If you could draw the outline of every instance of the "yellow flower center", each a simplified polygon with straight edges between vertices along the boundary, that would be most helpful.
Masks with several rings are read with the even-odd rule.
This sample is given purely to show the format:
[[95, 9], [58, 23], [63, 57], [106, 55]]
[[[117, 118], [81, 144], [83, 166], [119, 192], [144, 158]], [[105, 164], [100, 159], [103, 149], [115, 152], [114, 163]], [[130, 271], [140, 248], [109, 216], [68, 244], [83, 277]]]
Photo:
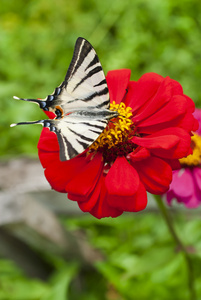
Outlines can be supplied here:
[[118, 117], [110, 121], [107, 126], [104, 130], [96, 140], [89, 148], [90, 150], [101, 151], [106, 162], [110, 162], [115, 160], [117, 156], [125, 156], [129, 153], [133, 151], [134, 144], [130, 140], [133, 136], [135, 132], [135, 127], [131, 119], [132, 115], [132, 107], [126, 107], [125, 103], [116, 104], [114, 100], [110, 105], [110, 110], [118, 112]]
[[183, 158], [179, 160], [182, 165], [193, 166], [197, 166], [201, 164], [201, 136], [197, 135], [199, 134], [194, 133], [194, 134], [191, 138], [191, 145], [193, 150], [193, 154], [188, 155], [188, 156]]

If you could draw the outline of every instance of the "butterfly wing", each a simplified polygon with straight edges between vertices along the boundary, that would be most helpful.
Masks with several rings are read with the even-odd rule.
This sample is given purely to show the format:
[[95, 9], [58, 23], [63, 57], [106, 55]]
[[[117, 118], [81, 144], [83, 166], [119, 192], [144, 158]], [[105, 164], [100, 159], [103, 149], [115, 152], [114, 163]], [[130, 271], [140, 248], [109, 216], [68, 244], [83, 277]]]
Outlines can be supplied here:
[[58, 140], [60, 148], [60, 160], [63, 161], [71, 159], [81, 153], [89, 147], [98, 137], [107, 125], [107, 119], [101, 119], [83, 118], [85, 119], [71, 115], [69, 115], [59, 120], [44, 120], [44, 127], [48, 127], [52, 131], [56, 133]]
[[49, 110], [54, 111], [56, 107], [61, 106], [64, 115], [77, 109], [87, 109], [91, 107], [94, 108], [94, 107], [102, 109], [109, 109], [109, 93], [104, 73], [101, 65], [97, 55], [94, 49], [88, 41], [80, 37], [76, 42], [73, 57], [64, 80], [60, 86], [55, 89], [54, 93], [50, 95], [42, 101], [46, 101], [46, 106]]
[[38, 99], [26, 99], [15, 97], [14, 98], [38, 103], [43, 110], [54, 112], [57, 117], [53, 120], [43, 120], [32, 122], [24, 122], [11, 125], [13, 126], [21, 124], [41, 124], [57, 134], [58, 140], [60, 147], [60, 157], [62, 161], [70, 159], [81, 153], [93, 143], [101, 133], [107, 125], [108, 121], [101, 113], [95, 117], [82, 118], [82, 115], [77, 114], [77, 118], [73, 112], [76, 111], [88, 111], [98, 109], [99, 111], [109, 109], [110, 102], [108, 88], [103, 70], [97, 55], [94, 49], [88, 41], [80, 37], [76, 42], [73, 57], [64, 80], [59, 87], [57, 87], [53, 93], [42, 100]]

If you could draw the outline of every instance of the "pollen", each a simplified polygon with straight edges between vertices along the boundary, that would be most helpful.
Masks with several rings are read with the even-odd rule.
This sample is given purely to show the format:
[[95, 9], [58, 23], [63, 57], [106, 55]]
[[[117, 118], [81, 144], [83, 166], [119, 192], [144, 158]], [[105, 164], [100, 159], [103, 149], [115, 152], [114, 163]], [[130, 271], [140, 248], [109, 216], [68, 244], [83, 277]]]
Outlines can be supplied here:
[[109, 121], [108, 125], [92, 145], [89, 147], [90, 151], [101, 151], [106, 161], [114, 161], [117, 156], [121, 156], [125, 155], [125, 156], [129, 153], [133, 151], [133, 144], [130, 140], [134, 134], [135, 130], [135, 127], [131, 119], [132, 117], [132, 107], [127, 107], [124, 103], [116, 104], [114, 100], [110, 105], [110, 110], [118, 112], [118, 116], [115, 118]]
[[194, 134], [191, 138], [191, 146], [193, 150], [193, 154], [188, 155], [188, 156], [183, 158], [179, 160], [182, 165], [193, 166], [197, 166], [201, 164], [201, 136], [197, 135], [199, 134], [194, 133]]

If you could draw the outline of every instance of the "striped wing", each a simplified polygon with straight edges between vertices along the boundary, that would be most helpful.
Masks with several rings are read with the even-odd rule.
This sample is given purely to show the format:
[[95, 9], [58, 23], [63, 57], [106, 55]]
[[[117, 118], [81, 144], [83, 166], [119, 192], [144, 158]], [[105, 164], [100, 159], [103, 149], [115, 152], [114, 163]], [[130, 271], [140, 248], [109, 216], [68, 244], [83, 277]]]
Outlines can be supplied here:
[[[23, 124], [41, 124], [57, 134], [58, 141], [60, 146], [60, 157], [62, 161], [70, 159], [81, 153], [93, 143], [101, 133], [107, 125], [108, 121], [108, 117], [104, 116], [104, 111], [109, 108], [110, 102], [108, 89], [104, 73], [96, 52], [88, 41], [83, 38], [78, 38], [76, 42], [73, 57], [64, 80], [60, 86], [56, 88], [54, 92], [43, 100], [39, 99], [27, 99], [15, 97], [13, 98], [27, 101], [36, 102], [43, 110], [52, 111], [56, 114], [56, 118], [53, 120], [43, 120], [32, 122], [24, 122], [10, 125], [13, 126]], [[78, 112], [83, 111], [90, 112], [98, 109], [100, 113], [92, 117], [89, 112], [87, 117]], [[77, 117], [73, 112], [77, 111]]]
[[60, 160], [63, 161], [71, 159], [81, 153], [89, 147], [98, 137], [107, 125], [107, 120], [103, 119], [99, 119], [85, 118], [83, 119], [79, 117], [69, 115], [59, 120], [44, 120], [44, 127], [49, 127], [50, 131], [55, 132], [57, 136], [60, 148]]
[[71, 112], [76, 109], [80, 109], [97, 108], [109, 109], [109, 103], [110, 105], [108, 88], [103, 70], [97, 55], [95, 51], [89, 42], [83, 38], [79, 37], [76, 42], [73, 57], [67, 72], [65, 79], [59, 87], [57, 87], [52, 95], [50, 95], [45, 99], [47, 107], [60, 105], [64, 112], [64, 114]]

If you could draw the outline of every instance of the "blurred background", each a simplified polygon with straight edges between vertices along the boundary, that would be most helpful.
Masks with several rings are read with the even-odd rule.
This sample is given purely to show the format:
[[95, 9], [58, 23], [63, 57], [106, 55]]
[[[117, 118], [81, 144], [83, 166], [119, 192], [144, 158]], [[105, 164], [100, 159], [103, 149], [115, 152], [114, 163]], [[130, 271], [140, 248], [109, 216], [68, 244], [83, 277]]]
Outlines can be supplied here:
[[[111, 300], [134, 299], [171, 299], [173, 294], [175, 299], [188, 299], [185, 268], [182, 256], [177, 250], [163, 222], [154, 205], [149, 205], [147, 210], [139, 214], [125, 214], [117, 219], [98, 220], [80, 212], [75, 203], [66, 200], [66, 195], [51, 191], [37, 158], [37, 144], [41, 130], [41, 126], [25, 126], [10, 128], [10, 123], [37, 120], [45, 117], [37, 105], [12, 99], [13, 95], [25, 98], [44, 98], [54, 90], [63, 80], [71, 60], [76, 39], [80, 36], [86, 38], [95, 48], [106, 75], [110, 69], [128, 68], [132, 70], [132, 80], [137, 80], [146, 72], [155, 72], [179, 81], [182, 85], [185, 93], [193, 99], [197, 107], [201, 107], [201, 9], [199, 0], [134, 0], [118, 0], [114, 1], [102, 0], [26, 0], [1, 0], [0, 21], [0, 156], [0, 300], [42, 300], [107, 299]], [[175, 206], [174, 221], [179, 234], [186, 244], [201, 249], [201, 223], [199, 210], [189, 211], [180, 206]], [[195, 257], [197, 293], [201, 296], [200, 257], [199, 251]]]

